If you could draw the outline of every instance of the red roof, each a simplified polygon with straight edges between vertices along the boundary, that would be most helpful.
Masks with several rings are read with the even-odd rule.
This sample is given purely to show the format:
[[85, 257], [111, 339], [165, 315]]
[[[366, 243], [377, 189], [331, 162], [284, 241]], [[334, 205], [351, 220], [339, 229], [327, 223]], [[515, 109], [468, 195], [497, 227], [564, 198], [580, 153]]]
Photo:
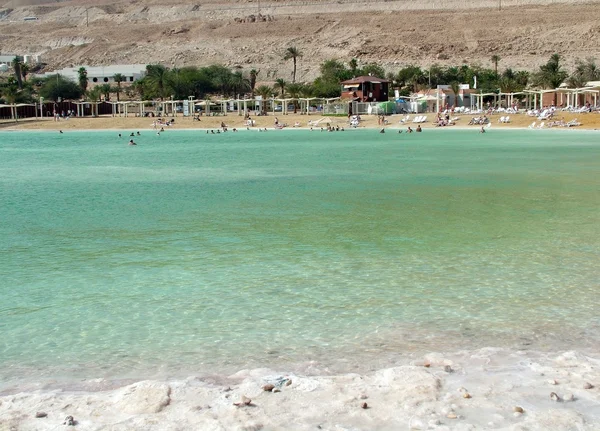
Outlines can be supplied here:
[[388, 80], [375, 77], [371, 76], [362, 76], [354, 78], [344, 81], [340, 83], [345, 85], [352, 84], [359, 84], [367, 82], [382, 83], [389, 83], [390, 81]]

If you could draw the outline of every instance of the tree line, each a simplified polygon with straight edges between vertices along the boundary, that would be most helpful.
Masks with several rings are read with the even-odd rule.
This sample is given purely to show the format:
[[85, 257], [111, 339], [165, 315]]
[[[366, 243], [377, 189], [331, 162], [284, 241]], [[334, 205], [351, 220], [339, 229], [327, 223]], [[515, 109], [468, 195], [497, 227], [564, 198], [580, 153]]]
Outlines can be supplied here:
[[361, 66], [356, 58], [345, 62], [335, 59], [324, 61], [319, 68], [320, 75], [313, 81], [302, 83], [296, 82], [297, 61], [304, 55], [295, 47], [288, 47], [281, 60], [293, 60], [292, 82], [288, 82], [281, 78], [274, 80], [272, 85], [256, 85], [261, 79], [260, 70], [252, 69], [248, 71], [237, 69], [232, 70], [222, 65], [213, 65], [205, 67], [188, 66], [179, 68], [168, 68], [159, 64], [147, 64], [145, 76], [128, 86], [122, 87], [125, 77], [121, 74], [116, 74], [112, 77], [115, 84], [100, 84], [88, 89], [87, 70], [82, 66], [78, 71], [78, 82], [73, 81], [57, 74], [44, 78], [29, 79], [30, 67], [17, 56], [12, 63], [14, 75], [3, 79], [0, 83], [0, 99], [5, 103], [30, 103], [42, 96], [46, 101], [77, 100], [84, 98], [89, 101], [110, 100], [113, 94], [118, 102], [124, 92], [129, 99], [146, 100], [184, 100], [191, 96], [195, 99], [204, 99], [212, 95], [230, 98], [261, 96], [264, 100], [274, 97], [289, 98], [312, 97], [324, 98], [340, 96], [340, 82], [358, 76], [369, 75], [390, 80], [392, 88], [396, 88], [402, 96], [440, 85], [448, 85], [456, 94], [460, 84], [477, 84], [477, 89], [483, 92], [519, 92], [526, 88], [553, 89], [565, 82], [571, 87], [580, 88], [590, 81], [600, 80], [600, 70], [593, 59], [578, 60], [573, 71], [568, 73], [562, 63], [562, 57], [555, 53], [535, 72], [507, 68], [500, 72], [498, 66], [501, 60], [496, 54], [490, 58], [494, 68], [487, 68], [479, 65], [441, 66], [435, 64], [426, 69], [415, 65], [407, 65], [394, 72], [388, 71], [376, 63], [369, 63]]

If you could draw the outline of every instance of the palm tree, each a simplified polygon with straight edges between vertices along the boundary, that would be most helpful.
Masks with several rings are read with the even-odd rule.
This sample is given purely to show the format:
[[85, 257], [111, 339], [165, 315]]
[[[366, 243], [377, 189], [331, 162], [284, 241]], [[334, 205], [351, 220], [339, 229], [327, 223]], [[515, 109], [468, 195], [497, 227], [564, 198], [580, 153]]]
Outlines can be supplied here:
[[102, 95], [103, 95], [105, 100], [108, 101], [110, 98], [110, 93], [112, 89], [110, 85], [108, 84], [102, 84], [95, 87], [98, 88], [101, 94]]
[[494, 64], [494, 70], [496, 75], [498, 75], [498, 64], [501, 58], [496, 54], [491, 57], [491, 60]]
[[458, 107], [458, 96], [460, 89], [460, 87], [458, 81], [453, 81], [450, 83], [450, 87], [454, 95], [454, 107]]
[[293, 83], [288, 85], [287, 86], [288, 95], [293, 99], [295, 100], [293, 101], [294, 107], [294, 113], [297, 113], [298, 104], [298, 100], [297, 100], [302, 94], [303, 88], [303, 84]]
[[136, 92], [143, 101], [145, 94], [145, 85], [146, 83], [145, 78], [141, 78], [141, 79], [134, 81], [130, 88], [134, 94]]
[[567, 81], [569, 86], [577, 88], [585, 86], [589, 81], [595, 81], [600, 79], [600, 69], [596, 66], [594, 58], [588, 58], [585, 62], [580, 60], [576, 60], [576, 66], [575, 70], [572, 74]]
[[147, 65], [146, 68], [147, 73], [146, 76], [146, 81], [156, 92], [161, 101], [166, 97], [168, 86], [168, 71], [165, 66], [161, 65]]
[[262, 97], [261, 108], [261, 112], [266, 112], [266, 103], [267, 101], [273, 93], [273, 89], [271, 87], [264, 85], [262, 85], [256, 89], [256, 93], [260, 96]]
[[259, 75], [260, 70], [252, 69], [249, 73], [250, 77], [249, 82], [250, 82], [251, 96], [254, 97], [254, 91], [256, 84], [258, 73]]
[[98, 116], [98, 108], [97, 103], [100, 99], [102, 92], [100, 86], [96, 86], [89, 91], [87, 92], [87, 96], [90, 101], [94, 103], [91, 104], [92, 113], [92, 116]]
[[29, 69], [30, 71], [29, 65], [26, 63], [22, 63], [20, 67], [21, 69], [21, 74], [23, 78], [24, 81], [27, 81], [27, 76], [29, 73]]
[[119, 73], [116, 73], [113, 77], [114, 82], [117, 84], [116, 87], [117, 102], [120, 101], [121, 83], [122, 82], [126, 80], [125, 76]]
[[425, 84], [427, 82], [427, 78], [424, 73], [421, 69], [417, 67], [411, 72], [413, 72], [411, 76], [410, 75], [406, 83], [412, 86], [413, 90], [414, 93], [418, 92], [420, 86]]
[[229, 83], [231, 88], [232, 94], [234, 97], [238, 97], [240, 93], [245, 93], [250, 87], [250, 83], [248, 79], [244, 77], [241, 71], [236, 71], [231, 75], [229, 79]]
[[523, 88], [519, 83], [516, 78], [509, 77], [507, 76], [503, 76], [499, 81], [499, 87], [502, 93], [514, 93], [523, 89]]
[[275, 81], [276, 83], [276, 87], [279, 87], [280, 91], [280, 95], [283, 99], [285, 96], [285, 89], [287, 84], [285, 80], [281, 78], [280, 78]]
[[526, 87], [528, 85], [530, 74], [528, 71], [517, 71], [515, 75], [515, 79], [521, 88], [522, 89]]
[[[560, 86], [567, 77], [568, 75], [566, 71], [561, 67], [560, 62], [561, 58], [559, 54], [553, 54], [545, 65], [540, 66], [540, 70], [535, 77], [535, 84], [544, 88], [554, 89]], [[555, 91], [553, 102], [556, 107], [557, 101], [557, 94]]]
[[[587, 58], [585, 62], [578, 59], [576, 62], [576, 67], [574, 73], [568, 78], [567, 83], [569, 87], [580, 88], [586, 86], [588, 82], [600, 80], [600, 69], [596, 66], [594, 58]], [[585, 104], [585, 94], [581, 94], [576, 97], [583, 96], [583, 101]]]
[[298, 57], [302, 57], [303, 54], [295, 47], [288, 47], [283, 58], [285, 60], [293, 59], [293, 66], [292, 83], [295, 83], [296, 77], [297, 63], [297, 59]]
[[79, 85], [83, 93], [85, 93], [87, 89], [88, 84], [87, 75], [87, 71], [85, 67], [80, 67], [78, 70], [78, 79]]
[[215, 71], [213, 78], [213, 82], [214, 86], [219, 88], [223, 96], [229, 93], [232, 87], [232, 78], [231, 80], [232, 75], [230, 70], [224, 67], [218, 67]]
[[356, 58], [352, 58], [349, 62], [350, 70], [354, 78], [356, 76], [358, 69], [358, 62]]
[[593, 81], [600, 80], [600, 68], [595, 64], [595, 60], [592, 58], [588, 58], [582, 65], [584, 74], [589, 81]]
[[566, 82], [569, 87], [574, 88], [579, 88], [584, 87], [587, 83], [588, 81], [584, 75], [576, 71], [571, 75], [567, 78]]
[[21, 70], [22, 64], [23, 64], [20, 56], [15, 56], [15, 57], [12, 62], [12, 64], [19, 89], [22, 89], [22, 75]]
[[[6, 103], [12, 105], [16, 103], [20, 92], [17, 81], [14, 77], [9, 77], [6, 84], [5, 84], [0, 88], [0, 92]], [[11, 107], [11, 119], [17, 120], [16, 112], [16, 108]]]

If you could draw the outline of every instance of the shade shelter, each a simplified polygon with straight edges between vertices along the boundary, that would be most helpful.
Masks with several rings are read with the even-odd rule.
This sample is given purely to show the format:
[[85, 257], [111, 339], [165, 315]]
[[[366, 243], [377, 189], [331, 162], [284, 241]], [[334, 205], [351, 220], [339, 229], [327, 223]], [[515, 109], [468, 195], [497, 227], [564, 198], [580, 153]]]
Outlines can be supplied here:
[[216, 106], [216, 103], [214, 103], [209, 100], [205, 100], [195, 103], [196, 104], [194, 105], [205, 109], [205, 115], [209, 115], [211, 106]]
[[[291, 102], [295, 102], [296, 99], [290, 98], [277, 98], [279, 99], [274, 99], [274, 102], [277, 102], [277, 104], [281, 104], [282, 107], [281, 112], [282, 115], [287, 115], [288, 113], [288, 104]], [[274, 106], [273, 108], [275, 112], [276, 107]]]
[[306, 98], [300, 98], [298, 99], [300, 103], [300, 109], [302, 113], [306, 113], [308, 115], [310, 114], [310, 110], [311, 102], [319, 99], [315, 97], [308, 97]]
[[10, 116], [12, 120], [18, 121], [19, 115], [18, 108], [30, 107], [34, 107], [33, 111], [34, 111], [36, 119], [37, 117], [37, 104], [30, 104], [20, 103], [18, 104], [0, 104], [0, 109], [5, 108], [9, 108]]
[[515, 104], [514, 103], [515, 96], [526, 94], [523, 92], [502, 92], [498, 93], [498, 95], [499, 99], [498, 100], [501, 105], [502, 101], [502, 96], [506, 97], [505, 98], [506, 104], [506, 108], [511, 107]]
[[593, 97], [593, 106], [597, 106], [597, 101], [600, 90], [588, 87], [584, 87], [582, 88], [576, 88], [572, 89], [568, 88], [560, 88], [556, 90], [559, 96], [558, 103], [565, 106], [570, 107], [577, 108], [585, 105], [589, 98], [590, 105]]
[[526, 105], [527, 109], [541, 109], [544, 105], [544, 95], [557, 92], [555, 89], [547, 89], [545, 90], [524, 90], [523, 93], [526, 94]]
[[77, 108], [77, 117], [81, 117], [85, 116], [85, 108], [89, 105], [91, 112], [91, 116], [95, 117], [99, 115], [99, 110], [98, 108], [100, 104], [104, 103], [106, 102], [100, 101], [76, 101], [78, 102], [73, 102], [76, 104]]
[[[474, 110], [476, 106], [478, 109], [483, 110], [484, 101], [484, 97], [490, 97], [490, 96], [494, 97], [494, 106], [496, 103], [498, 94], [496, 93], [487, 93], [479, 92], [481, 93], [476, 93], [472, 94], [471, 101], [471, 110]], [[473, 102], [476, 101], [476, 103]]]

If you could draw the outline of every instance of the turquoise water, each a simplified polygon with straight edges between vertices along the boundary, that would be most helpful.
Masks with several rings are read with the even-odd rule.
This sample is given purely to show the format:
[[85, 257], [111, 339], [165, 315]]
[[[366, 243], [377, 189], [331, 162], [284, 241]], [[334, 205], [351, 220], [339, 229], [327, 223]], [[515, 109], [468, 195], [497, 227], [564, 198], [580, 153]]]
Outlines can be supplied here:
[[174, 375], [272, 365], [285, 367], [315, 361], [337, 370], [379, 366], [382, 359], [411, 352], [492, 346], [549, 349], [595, 347], [600, 340], [600, 134], [589, 132], [492, 131], [482, 136], [474, 131], [429, 131], [414, 135], [353, 131], [330, 133], [303, 131], [244, 132], [208, 135], [198, 131], [169, 131], [159, 136], [144, 131], [132, 148], [114, 132], [0, 133], [0, 380]]

